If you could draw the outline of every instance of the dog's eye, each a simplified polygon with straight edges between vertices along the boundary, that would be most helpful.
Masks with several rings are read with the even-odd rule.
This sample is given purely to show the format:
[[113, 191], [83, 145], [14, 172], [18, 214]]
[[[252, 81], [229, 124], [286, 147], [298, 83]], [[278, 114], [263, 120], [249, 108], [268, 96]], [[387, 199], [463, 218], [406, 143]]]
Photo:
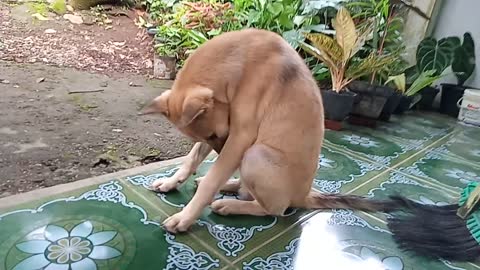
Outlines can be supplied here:
[[211, 135], [206, 139], [210, 141], [213, 140], [217, 139], [217, 137], [215, 133]]

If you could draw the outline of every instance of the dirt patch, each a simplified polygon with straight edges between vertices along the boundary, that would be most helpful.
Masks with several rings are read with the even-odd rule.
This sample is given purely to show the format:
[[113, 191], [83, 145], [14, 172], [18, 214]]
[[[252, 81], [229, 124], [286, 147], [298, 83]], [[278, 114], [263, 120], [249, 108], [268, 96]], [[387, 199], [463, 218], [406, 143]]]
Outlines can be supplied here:
[[141, 74], [152, 74], [153, 60], [153, 40], [144, 29], [137, 26], [134, 21], [138, 17], [135, 10], [129, 10], [110, 6], [108, 11], [88, 11], [78, 12], [78, 16], [83, 18], [84, 24], [74, 24], [60, 16], [50, 13], [46, 14], [47, 21], [39, 20], [31, 16], [40, 8], [31, 5], [36, 2], [9, 5], [0, 2], [0, 60], [8, 60], [20, 63], [41, 63], [63, 67], [72, 67], [82, 70], [106, 74], [113, 72], [125, 72]]
[[[187, 153], [192, 144], [166, 121], [160, 117], [146, 116], [137, 116], [138, 110], [154, 97], [170, 86], [170, 82], [145, 79], [145, 76], [131, 75], [110, 72], [109, 76], [93, 74], [69, 68], [59, 68], [38, 64], [22, 64], [0, 61], [0, 135], [0, 197], [39, 188], [73, 181], [147, 163], [181, 156]], [[70, 92], [85, 92], [89, 93], [68, 94]]]

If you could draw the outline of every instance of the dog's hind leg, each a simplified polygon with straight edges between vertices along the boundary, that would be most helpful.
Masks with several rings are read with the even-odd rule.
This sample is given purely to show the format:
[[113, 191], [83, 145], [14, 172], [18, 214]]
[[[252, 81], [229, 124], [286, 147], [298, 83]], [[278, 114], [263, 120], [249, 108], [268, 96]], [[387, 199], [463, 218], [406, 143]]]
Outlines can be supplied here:
[[[249, 192], [241, 183], [241, 179], [231, 178], [233, 179], [229, 179], [225, 185], [221, 187], [219, 192], [222, 193], [234, 193], [238, 194], [239, 198], [242, 200], [250, 201], [253, 200]], [[198, 185], [204, 178], [203, 176], [195, 179], [196, 184]]]
[[250, 215], [263, 216], [267, 215], [280, 216], [284, 214], [294, 198], [299, 197], [305, 197], [310, 188], [306, 187], [306, 192], [299, 192], [291, 189], [291, 181], [289, 171], [289, 167], [284, 156], [280, 152], [265, 145], [258, 144], [251, 147], [245, 154], [241, 164], [240, 172], [242, 183], [254, 199], [251, 201], [245, 201], [229, 199], [217, 200], [211, 204], [213, 211], [222, 215]]
[[200, 164], [208, 155], [212, 151], [212, 147], [206, 143], [201, 142], [197, 142], [186, 157], [185, 160], [179, 170], [172, 176], [168, 178], [160, 179], [155, 180], [152, 184], [152, 189], [162, 192], [168, 192], [176, 188], [195, 172]]

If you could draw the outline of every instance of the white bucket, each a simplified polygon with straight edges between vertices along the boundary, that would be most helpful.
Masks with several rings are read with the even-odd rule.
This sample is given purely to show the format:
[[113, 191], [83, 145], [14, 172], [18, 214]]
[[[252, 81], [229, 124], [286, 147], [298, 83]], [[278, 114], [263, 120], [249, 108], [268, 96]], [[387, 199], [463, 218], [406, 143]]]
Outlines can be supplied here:
[[458, 117], [458, 120], [466, 124], [480, 126], [480, 90], [466, 89], [463, 96], [458, 102], [457, 105], [460, 109]]

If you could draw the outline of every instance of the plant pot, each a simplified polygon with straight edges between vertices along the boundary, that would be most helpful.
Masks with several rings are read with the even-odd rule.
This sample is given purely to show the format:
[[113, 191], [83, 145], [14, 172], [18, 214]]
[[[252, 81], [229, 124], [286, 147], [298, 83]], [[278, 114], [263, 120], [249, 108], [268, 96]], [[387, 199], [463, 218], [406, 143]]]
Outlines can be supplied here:
[[342, 121], [349, 115], [352, 110], [356, 94], [348, 91], [343, 91], [339, 93], [331, 90], [321, 90], [321, 94], [322, 96], [325, 115], [325, 118], [330, 120], [337, 121]]
[[155, 54], [154, 61], [154, 77], [158, 79], [172, 80], [175, 79], [176, 73], [176, 59], [175, 57], [165, 56], [159, 56]]
[[435, 99], [435, 98], [440, 90], [438, 88], [432, 87], [427, 87], [420, 91], [421, 98], [418, 104], [418, 109], [430, 111], [433, 110], [433, 103]]
[[383, 121], [389, 121], [391, 116], [397, 108], [399, 105], [403, 95], [396, 91], [387, 99], [387, 101], [380, 115], [379, 119]]
[[401, 97], [398, 105], [394, 112], [394, 114], [399, 114], [399, 115], [403, 114], [408, 110], [411, 108], [414, 98], [413, 96], [409, 96], [401, 95]]
[[453, 84], [442, 84], [442, 92], [441, 97], [440, 112], [447, 115], [457, 118], [459, 113], [459, 108], [457, 107], [457, 103], [459, 99], [463, 96], [466, 87]]
[[353, 107], [352, 114], [368, 118], [374, 119], [378, 119], [389, 97], [393, 95], [394, 91], [393, 89], [388, 87], [382, 86], [378, 86], [372, 85], [367, 82], [359, 81], [355, 81], [349, 84], [349, 89], [353, 92], [357, 94], [356, 102], [355, 102]]

